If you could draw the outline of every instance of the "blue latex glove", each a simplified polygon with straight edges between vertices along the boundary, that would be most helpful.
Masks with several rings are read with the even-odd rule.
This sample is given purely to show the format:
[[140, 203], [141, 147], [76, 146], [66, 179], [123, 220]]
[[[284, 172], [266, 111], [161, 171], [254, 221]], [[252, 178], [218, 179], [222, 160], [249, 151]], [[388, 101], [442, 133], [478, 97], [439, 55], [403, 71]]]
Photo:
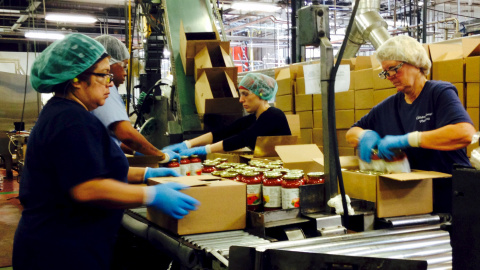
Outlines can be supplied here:
[[175, 144], [165, 147], [164, 147], [162, 151], [167, 150], [173, 151], [178, 153], [182, 150], [188, 149], [188, 148], [185, 142], [180, 143]]
[[156, 185], [147, 187], [147, 201], [151, 201], [146, 206], [152, 206], [158, 209], [164, 213], [174, 218], [179, 219], [183, 218], [184, 216], [188, 214], [188, 211], [195, 210], [200, 203], [199, 201], [179, 191], [180, 190], [188, 188], [188, 186], [179, 183], [169, 182], [170, 183], [160, 184]]
[[200, 147], [196, 147], [188, 149], [187, 149], [180, 151], [180, 155], [183, 156], [200, 155], [207, 155], [207, 151], [205, 146], [198, 146]]
[[143, 156], [145, 155], [139, 152], [135, 151], [134, 154], [134, 156]]
[[161, 161], [161, 163], [165, 163], [171, 161], [173, 159], [177, 159], [177, 161], [180, 161], [180, 156], [179, 154], [175, 152], [170, 150], [164, 150], [166, 149], [162, 150], [163, 153], [168, 155], [169, 157], [168, 161]]
[[378, 146], [378, 156], [383, 159], [385, 159], [392, 160], [395, 155], [395, 153], [391, 150], [396, 149], [401, 149], [409, 147], [410, 145], [408, 141], [408, 134], [404, 134], [406, 135], [388, 135], [383, 138], [380, 142]]
[[153, 168], [147, 167], [144, 176], [144, 183], [148, 178], [155, 177], [173, 176], [176, 177], [181, 176], [178, 172], [173, 169], [167, 168]]
[[360, 140], [358, 146], [358, 147], [360, 154], [360, 158], [366, 162], [370, 163], [371, 161], [372, 149], [376, 148], [378, 145], [381, 139], [377, 132], [376, 132], [372, 130], [367, 130], [363, 135]]

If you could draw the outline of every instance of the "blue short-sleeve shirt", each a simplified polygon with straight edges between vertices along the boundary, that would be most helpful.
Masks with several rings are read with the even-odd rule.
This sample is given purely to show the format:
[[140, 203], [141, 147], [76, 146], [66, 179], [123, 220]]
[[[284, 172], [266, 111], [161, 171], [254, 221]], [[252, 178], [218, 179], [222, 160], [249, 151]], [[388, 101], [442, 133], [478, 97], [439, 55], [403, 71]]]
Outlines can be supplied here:
[[[441, 81], [427, 81], [423, 89], [417, 98], [412, 104], [408, 104], [405, 100], [404, 94], [400, 92], [389, 97], [379, 104], [374, 107], [370, 112], [353, 125], [365, 129], [370, 129], [375, 131], [382, 137], [389, 135], [401, 135], [415, 131], [425, 131], [434, 130], [447, 125], [465, 122], [473, 124], [473, 123], [460, 101], [458, 95], [456, 88], [450, 83]], [[451, 173], [453, 168], [453, 163], [469, 166], [470, 163], [466, 155], [466, 150], [462, 149], [453, 151], [443, 151], [419, 148], [407, 148], [405, 151], [408, 157], [411, 167], [415, 169], [428, 170]]]

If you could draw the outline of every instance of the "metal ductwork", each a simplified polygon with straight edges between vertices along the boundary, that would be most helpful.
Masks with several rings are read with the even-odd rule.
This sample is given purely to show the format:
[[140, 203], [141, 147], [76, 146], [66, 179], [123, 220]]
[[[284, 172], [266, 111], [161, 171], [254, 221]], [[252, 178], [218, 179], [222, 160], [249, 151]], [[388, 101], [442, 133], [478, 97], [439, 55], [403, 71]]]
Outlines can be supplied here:
[[345, 59], [354, 58], [360, 47], [369, 40], [376, 49], [387, 40], [391, 37], [391, 36], [387, 30], [387, 24], [383, 18], [379, 14], [380, 4], [380, 0], [360, 0], [355, 21], [348, 39], [343, 58]]

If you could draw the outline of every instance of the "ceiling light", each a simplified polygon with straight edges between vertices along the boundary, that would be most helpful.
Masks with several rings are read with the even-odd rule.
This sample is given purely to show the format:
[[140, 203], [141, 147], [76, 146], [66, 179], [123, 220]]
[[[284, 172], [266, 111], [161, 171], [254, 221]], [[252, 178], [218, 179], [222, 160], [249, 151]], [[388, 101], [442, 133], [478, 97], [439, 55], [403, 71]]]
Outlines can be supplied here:
[[20, 12], [21, 11], [17, 10], [3, 9], [0, 9], [0, 13], [15, 13], [19, 14]]
[[37, 31], [29, 31], [24, 33], [26, 38], [41, 39], [47, 39], [56, 40], [63, 39], [65, 35], [61, 33], [57, 32], [53, 32]]
[[50, 21], [63, 22], [80, 23], [84, 23], [88, 24], [91, 23], [95, 23], [98, 19], [92, 16], [84, 15], [63, 14], [47, 14], [45, 18], [45, 20]]
[[233, 9], [247, 11], [254, 11], [271, 12], [275, 12], [281, 9], [281, 7], [277, 6], [277, 5], [265, 3], [251, 2], [236, 2], [231, 5], [232, 10]]

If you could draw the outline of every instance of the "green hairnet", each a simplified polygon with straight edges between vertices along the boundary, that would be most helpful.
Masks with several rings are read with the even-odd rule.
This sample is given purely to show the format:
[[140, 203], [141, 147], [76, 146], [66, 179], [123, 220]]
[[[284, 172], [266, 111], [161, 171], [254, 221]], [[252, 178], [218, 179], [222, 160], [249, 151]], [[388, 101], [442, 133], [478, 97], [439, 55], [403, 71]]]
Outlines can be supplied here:
[[95, 38], [95, 40], [99, 42], [103, 45], [106, 50], [106, 51], [111, 57], [109, 61], [110, 61], [110, 65], [129, 59], [130, 57], [127, 47], [118, 39], [112, 36], [107, 35], [103, 35]]
[[272, 78], [268, 76], [262, 74], [256, 73], [249, 73], [243, 77], [239, 84], [239, 87], [243, 87], [249, 90], [264, 100], [270, 100], [276, 95], [278, 88], [276, 81]]
[[105, 49], [100, 43], [89, 37], [82, 34], [74, 33], [66, 36], [62, 39], [56, 41], [46, 48], [35, 60], [32, 67], [30, 80], [33, 87], [36, 91], [43, 93], [48, 93], [53, 92], [54, 86], [72, 79], [82, 73], [96, 63], [99, 58], [105, 53]]
[[428, 55], [423, 47], [417, 40], [413, 38], [408, 36], [403, 35], [401, 36], [396, 36], [389, 39], [377, 49], [376, 57], [380, 62], [392, 60], [397, 61], [405, 62], [421, 69], [425, 75], [429, 74], [431, 66], [431, 62]]

